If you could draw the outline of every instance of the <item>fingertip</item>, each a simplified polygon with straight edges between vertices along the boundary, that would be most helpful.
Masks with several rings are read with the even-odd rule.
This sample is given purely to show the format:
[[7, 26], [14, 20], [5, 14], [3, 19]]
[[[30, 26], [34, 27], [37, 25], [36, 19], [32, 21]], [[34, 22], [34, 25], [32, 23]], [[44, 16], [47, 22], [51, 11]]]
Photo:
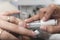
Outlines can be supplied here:
[[41, 22], [46, 21], [47, 20], [44, 16], [40, 21]]
[[45, 26], [41, 26], [40, 29], [45, 31], [46, 29], [46, 27]]

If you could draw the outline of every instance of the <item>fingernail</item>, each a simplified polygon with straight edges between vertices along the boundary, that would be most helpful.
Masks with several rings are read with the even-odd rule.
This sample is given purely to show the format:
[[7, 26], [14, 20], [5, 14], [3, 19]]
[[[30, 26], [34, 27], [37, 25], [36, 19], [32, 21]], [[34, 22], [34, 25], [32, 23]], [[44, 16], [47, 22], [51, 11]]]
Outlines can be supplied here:
[[39, 33], [39, 31], [37, 30], [33, 31], [36, 33], [37, 36]]
[[40, 26], [40, 29], [43, 29], [44, 27], [45, 26]]
[[31, 32], [33, 33], [31, 34], [36, 35], [34, 31]]
[[46, 27], [45, 26], [41, 26], [40, 29], [45, 30], [46, 30]]
[[45, 21], [46, 18], [44, 16], [41, 20], [41, 21]]
[[40, 29], [46, 31], [47, 29], [47, 27], [45, 26], [41, 26]]

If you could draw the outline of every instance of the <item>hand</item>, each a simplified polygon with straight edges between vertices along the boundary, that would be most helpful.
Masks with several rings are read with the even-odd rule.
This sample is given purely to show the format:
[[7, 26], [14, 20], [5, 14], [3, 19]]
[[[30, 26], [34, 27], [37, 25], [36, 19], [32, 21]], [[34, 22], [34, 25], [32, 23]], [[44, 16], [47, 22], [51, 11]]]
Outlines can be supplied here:
[[[8, 12], [4, 13], [0, 15], [0, 27], [2, 31], [4, 29], [4, 31], [6, 30], [8, 30], [8, 31], [4, 32], [1, 33], [1, 38], [0, 39], [8, 39], [8, 36], [9, 38], [16, 39], [18, 40], [19, 39], [12, 35], [11, 33], [9, 33], [9, 30], [10, 32], [13, 32], [18, 34], [27, 35], [27, 36], [34, 36], [36, 34], [33, 31], [29, 30], [24, 27], [22, 27], [22, 25], [20, 25], [18, 26], [18, 24], [22, 23], [23, 21], [15, 17], [12, 16], [7, 16], [18, 12], [17, 11], [8, 13]], [[6, 35], [4, 36], [2, 34], [6, 33]], [[6, 38], [5, 36], [8, 35]], [[8, 17], [9, 17], [9, 20], [8, 20]], [[8, 21], [9, 21], [9, 22]]]
[[[20, 40], [17, 38], [13, 35], [7, 31], [2, 29], [1, 27], [0, 30], [0, 39], [7, 40], [11, 40], [9, 39], [14, 40]], [[15, 11], [3, 12], [5, 13], [0, 13], [0, 18], [1, 20], [1, 16], [7, 16], [13, 14], [19, 13], [19, 11], [17, 10], [13, 10]], [[3, 25], [4, 25], [4, 24], [3, 23]]]
[[41, 19], [41, 20], [46, 21], [50, 19], [50, 18], [57, 19], [59, 23], [55, 26], [46, 26], [40, 27], [41, 29], [51, 33], [59, 32], [60, 30], [60, 15], [59, 17], [60, 13], [60, 7], [56, 5], [52, 4], [53, 5], [49, 5], [48, 7], [40, 9], [39, 12], [40, 13], [30, 18], [25, 20], [26, 22], [30, 22]]

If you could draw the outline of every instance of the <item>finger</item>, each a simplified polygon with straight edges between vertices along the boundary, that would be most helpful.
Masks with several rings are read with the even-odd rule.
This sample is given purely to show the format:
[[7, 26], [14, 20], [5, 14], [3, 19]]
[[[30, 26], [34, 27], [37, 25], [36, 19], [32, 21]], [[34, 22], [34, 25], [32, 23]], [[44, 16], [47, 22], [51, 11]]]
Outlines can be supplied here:
[[53, 26], [42, 26], [39, 28], [50, 33], [55, 33], [60, 32], [60, 19], [57, 19], [58, 23], [57, 21], [57, 25]]
[[56, 33], [60, 31], [60, 27], [58, 26], [42, 26], [39, 28], [47, 32], [52, 33]]
[[13, 11], [9, 11], [1, 13], [0, 14], [1, 15], [5, 15], [5, 16], [14, 14], [21, 13], [17, 10], [11, 10]]
[[0, 16], [0, 19], [11, 22], [17, 24], [20, 22], [22, 22], [22, 20], [17, 18], [13, 16]]
[[19, 26], [12, 23], [7, 22], [0, 19], [1, 23], [0, 21], [0, 28], [11, 31], [12, 32], [16, 32], [14, 33], [25, 35], [30, 36], [34, 36], [36, 34], [34, 32], [23, 27], [19, 27]]
[[5, 40], [18, 40], [18, 38], [17, 38], [8, 32], [4, 30], [3, 31], [0, 27], [0, 39]]
[[48, 8], [46, 13], [42, 19], [44, 21], [48, 20], [54, 12], [56, 10], [56, 6], [55, 5], [51, 5], [46, 8]]
[[[4, 21], [8, 21], [12, 23], [16, 24], [20, 26], [27, 27], [26, 22], [25, 22], [22, 20], [13, 16], [0, 16], [0, 19], [3, 19]], [[9, 19], [8, 20], [8, 18], [9, 18]]]
[[25, 22], [29, 23], [30, 22], [40, 19], [39, 14], [33, 16], [32, 17], [25, 20]]
[[30, 18], [25, 20], [26, 22], [30, 22], [41, 19], [44, 15], [47, 9], [48, 8], [41, 8], [38, 13]]

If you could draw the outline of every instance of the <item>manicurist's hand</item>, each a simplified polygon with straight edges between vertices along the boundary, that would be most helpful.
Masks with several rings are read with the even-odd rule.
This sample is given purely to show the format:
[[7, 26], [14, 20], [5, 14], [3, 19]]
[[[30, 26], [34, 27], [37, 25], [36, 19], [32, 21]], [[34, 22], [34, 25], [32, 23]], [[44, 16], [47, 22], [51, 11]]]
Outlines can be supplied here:
[[58, 24], [54, 26], [41, 26], [40, 28], [45, 31], [52, 33], [55, 33], [60, 32], [60, 7], [54, 4], [52, 4], [47, 7], [43, 8], [39, 10], [38, 14], [35, 15], [30, 18], [25, 20], [27, 23], [37, 20], [40, 20], [38, 19], [45, 21], [49, 20], [50, 19], [56, 19], [58, 22]]

